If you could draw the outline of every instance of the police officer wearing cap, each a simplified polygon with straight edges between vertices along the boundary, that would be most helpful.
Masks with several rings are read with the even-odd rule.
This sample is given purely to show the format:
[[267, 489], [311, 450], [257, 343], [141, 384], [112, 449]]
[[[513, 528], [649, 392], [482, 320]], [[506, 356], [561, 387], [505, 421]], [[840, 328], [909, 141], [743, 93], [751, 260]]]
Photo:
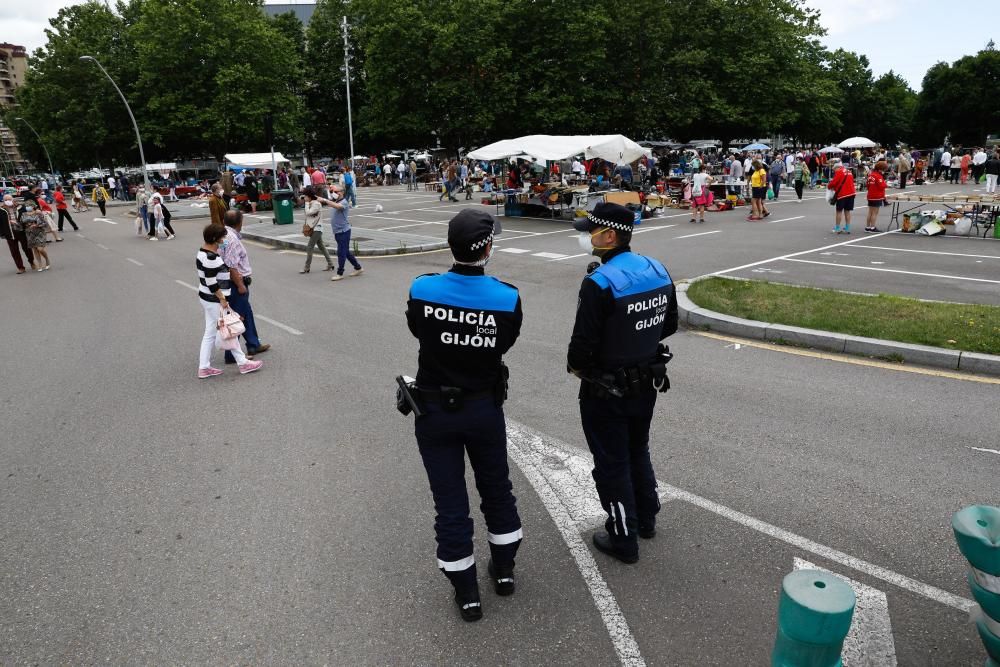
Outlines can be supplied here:
[[574, 327], [568, 350], [568, 370], [582, 378], [579, 399], [583, 431], [594, 458], [593, 475], [601, 504], [607, 512], [606, 531], [593, 535], [595, 548], [626, 563], [638, 562], [638, 537], [650, 539], [655, 535], [655, 518], [660, 506], [648, 445], [650, 424], [658, 392], [664, 392], [669, 386], [665, 366], [671, 355], [659, 341], [676, 332], [678, 319], [675, 289], [669, 274], [660, 261], [631, 252], [630, 245], [634, 221], [634, 212], [618, 204], [601, 203], [586, 217], [573, 224], [580, 233], [580, 245], [602, 259], [582, 282]]
[[477, 621], [482, 615], [473, 547], [473, 531], [464, 471], [466, 453], [472, 466], [488, 531], [490, 558], [488, 569], [495, 592], [500, 596], [514, 593], [514, 559], [523, 535], [510, 480], [506, 447], [506, 427], [502, 405], [506, 397], [507, 371], [501, 360], [519, 336], [522, 319], [521, 302], [517, 288], [485, 274], [484, 268], [493, 254], [494, 218], [486, 212], [465, 208], [449, 222], [448, 242], [455, 260], [449, 273], [420, 275], [412, 282], [406, 314], [410, 331], [420, 341], [415, 395], [423, 414], [416, 418], [415, 433], [434, 499], [436, 515], [437, 564], [455, 588], [455, 600], [464, 621]]

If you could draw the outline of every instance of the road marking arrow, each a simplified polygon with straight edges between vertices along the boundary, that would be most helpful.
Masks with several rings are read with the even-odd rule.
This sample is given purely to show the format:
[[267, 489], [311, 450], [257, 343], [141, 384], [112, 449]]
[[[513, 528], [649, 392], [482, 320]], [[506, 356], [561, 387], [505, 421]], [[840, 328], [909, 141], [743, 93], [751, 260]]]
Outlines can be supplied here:
[[109, 219], [101, 217], [97, 217], [93, 219], [96, 221], [102, 221], [108, 223], [108, 224], [117, 225], [118, 223]]
[[857, 600], [851, 627], [844, 644], [842, 657], [844, 667], [855, 667], [863, 665], [870, 667], [895, 667], [897, 664], [887, 600], [884, 592], [817, 566], [803, 559], [795, 557], [793, 563], [793, 570], [812, 569], [827, 572], [843, 580], [854, 589]]

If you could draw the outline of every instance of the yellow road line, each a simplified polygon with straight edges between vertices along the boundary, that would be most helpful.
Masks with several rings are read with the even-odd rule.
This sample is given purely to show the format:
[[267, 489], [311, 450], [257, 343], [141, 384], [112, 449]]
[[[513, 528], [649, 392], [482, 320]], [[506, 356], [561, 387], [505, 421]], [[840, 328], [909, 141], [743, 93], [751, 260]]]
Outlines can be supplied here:
[[754, 341], [741, 338], [727, 336], [705, 331], [691, 331], [697, 335], [723, 341], [777, 352], [862, 366], [873, 367], [902, 372], [967, 381], [1000, 385], [1000, 378], [994, 378], [950, 371], [907, 366], [899, 364], [833, 353], [797, 348], [774, 343]]

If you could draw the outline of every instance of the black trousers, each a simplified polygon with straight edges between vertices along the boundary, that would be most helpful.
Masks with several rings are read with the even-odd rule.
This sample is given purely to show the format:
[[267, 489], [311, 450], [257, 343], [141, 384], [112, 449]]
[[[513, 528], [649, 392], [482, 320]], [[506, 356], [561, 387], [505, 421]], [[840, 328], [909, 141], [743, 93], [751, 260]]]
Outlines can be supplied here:
[[69, 221], [70, 224], [74, 230], [78, 230], [79, 228], [74, 221], [69, 213], [67, 209], [58, 209], [58, 220], [57, 225], [59, 232], [63, 231], [64, 219]]
[[907, 179], [909, 172], [899, 172], [900, 189], [905, 189]]
[[21, 257], [22, 250], [30, 265], [34, 263], [34, 257], [31, 249], [28, 247], [25, 233], [14, 231], [12, 237], [4, 237], [8, 245], [9, 251], [19, 271], [24, 271], [25, 267]]
[[496, 406], [492, 398], [469, 400], [459, 412], [449, 413], [433, 402], [426, 402], [425, 414], [415, 420], [415, 434], [434, 500], [438, 566], [457, 589], [466, 590], [476, 584], [476, 567], [473, 555], [473, 528], [465, 479], [465, 458], [467, 453], [471, 465], [488, 531], [489, 547], [493, 561], [500, 566], [512, 565], [522, 538], [521, 524], [509, 476], [506, 446], [506, 427], [502, 408]]
[[804, 185], [804, 181], [798, 180], [794, 180], [794, 188], [798, 199], [801, 200], [803, 195]]
[[97, 200], [97, 203], [100, 209], [102, 217], [106, 215], [106, 204], [105, 200]]
[[635, 397], [623, 398], [580, 398], [580, 407], [583, 430], [594, 461], [593, 475], [601, 504], [609, 514], [606, 523], [609, 535], [618, 548], [625, 552], [637, 553], [637, 528], [650, 529], [655, 526], [655, 518], [660, 508], [655, 476], [651, 463], [648, 444], [650, 424], [657, 395], [656, 390], [650, 390]]
[[950, 174], [949, 183], [954, 184], [958, 184], [960, 180], [961, 167], [951, 167], [950, 170]]

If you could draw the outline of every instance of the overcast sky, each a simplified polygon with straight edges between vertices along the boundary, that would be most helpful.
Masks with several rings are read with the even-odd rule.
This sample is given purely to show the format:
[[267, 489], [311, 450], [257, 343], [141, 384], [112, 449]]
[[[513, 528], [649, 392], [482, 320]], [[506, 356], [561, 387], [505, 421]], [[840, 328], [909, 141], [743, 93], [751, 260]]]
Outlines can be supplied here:
[[[876, 77], [891, 69], [903, 76], [918, 91], [927, 68], [939, 61], [949, 62], [982, 49], [991, 38], [1000, 43], [1000, 3], [995, 0], [834, 0], [807, 0], [807, 4], [822, 11], [821, 20], [828, 33], [824, 40], [829, 49], [843, 48], [867, 55]], [[30, 51], [44, 44], [48, 18], [55, 15], [60, 7], [77, 4], [71, 0], [0, 0], [0, 40], [26, 46]], [[753, 36], [763, 48], [767, 47], [766, 35]], [[725, 49], [721, 53], [731, 54], [731, 50]]]

